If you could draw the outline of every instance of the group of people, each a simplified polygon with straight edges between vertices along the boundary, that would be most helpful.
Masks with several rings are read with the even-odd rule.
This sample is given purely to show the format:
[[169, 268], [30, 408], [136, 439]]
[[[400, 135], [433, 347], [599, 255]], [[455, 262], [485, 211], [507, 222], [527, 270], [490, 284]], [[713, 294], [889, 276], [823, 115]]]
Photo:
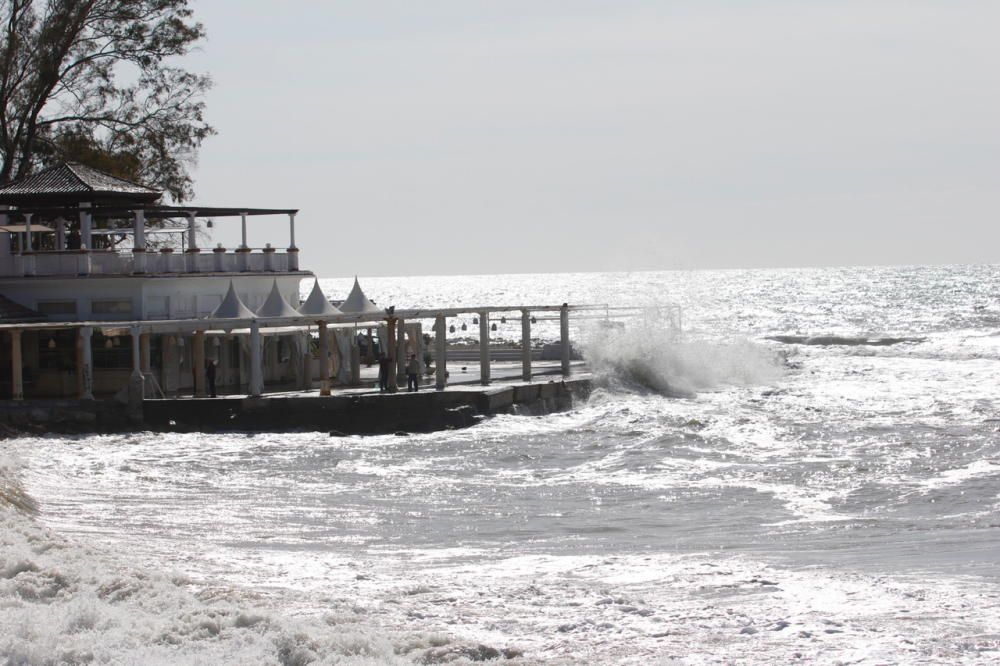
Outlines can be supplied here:
[[[405, 366], [405, 371], [407, 378], [407, 392], [415, 392], [419, 390], [419, 384], [420, 364], [415, 354], [411, 354]], [[393, 361], [383, 354], [379, 356], [379, 370], [378, 381], [380, 392], [384, 392], [388, 390], [388, 382], [393, 363]]]

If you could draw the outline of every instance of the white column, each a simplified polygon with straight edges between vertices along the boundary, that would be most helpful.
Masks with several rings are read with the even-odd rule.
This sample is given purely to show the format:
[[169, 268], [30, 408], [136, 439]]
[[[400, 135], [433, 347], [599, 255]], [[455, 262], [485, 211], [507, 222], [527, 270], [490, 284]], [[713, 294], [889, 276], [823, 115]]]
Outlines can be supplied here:
[[78, 205], [81, 210], [79, 211], [80, 221], [81, 249], [92, 250], [92, 217], [90, 212], [82, 209], [89, 209], [91, 205], [89, 202], [82, 202]]
[[532, 375], [531, 332], [530, 314], [527, 309], [522, 309], [521, 313], [522, 319], [522, 380], [530, 383]]
[[568, 305], [564, 303], [560, 309], [560, 331], [561, 353], [561, 369], [564, 376], [570, 376], [570, 348], [569, 325], [569, 309]]
[[56, 251], [61, 251], [66, 249], [65, 225], [66, 221], [61, 215], [55, 220], [56, 228], [55, 247]]
[[138, 326], [132, 325], [130, 329], [132, 348], [132, 364], [133, 362], [132, 375], [133, 379], [142, 376], [141, 346], [140, 339], [141, 334]]
[[480, 366], [481, 384], [485, 385], [489, 384], [491, 375], [490, 370], [489, 334], [490, 334], [488, 313], [486, 311], [479, 313], [480, 327]]
[[320, 383], [320, 396], [328, 396], [331, 394], [330, 383], [330, 366], [329, 337], [327, 323], [323, 321], [318, 322], [319, 338], [319, 361]]
[[145, 232], [145, 215], [143, 210], [137, 210], [134, 212], [133, 233], [133, 240], [134, 250], [144, 251], [146, 249]]
[[92, 350], [91, 346], [92, 328], [88, 326], [84, 326], [79, 329], [77, 342], [78, 346], [78, 364], [80, 399], [92, 400], [94, 398], [93, 393], [93, 373]]
[[444, 315], [438, 315], [435, 320], [435, 352], [436, 386], [436, 390], [442, 390], [446, 387], [447, 381], [447, 354], [446, 319]]
[[188, 230], [187, 234], [188, 246], [187, 250], [193, 252], [198, 251], [198, 247], [196, 233], [196, 211], [188, 212]]
[[33, 250], [31, 234], [31, 219], [34, 213], [24, 213], [25, 221], [25, 243], [22, 248], [22, 252], [30, 252]]
[[296, 249], [295, 234], [295, 213], [289, 213], [289, 220], [290, 242], [289, 249]]
[[12, 380], [12, 399], [18, 401], [23, 400], [23, 365], [21, 337], [22, 333], [21, 329], [11, 329], [11, 358]]
[[259, 322], [252, 319], [250, 327], [250, 369], [249, 394], [253, 397], [260, 397], [263, 393], [263, 383], [262, 364], [263, 348]]
[[241, 248], [248, 248], [247, 235], [247, 225], [246, 220], [248, 213], [243, 212], [240, 214], [241, 218], [241, 229], [242, 235]]
[[144, 211], [138, 210], [134, 212], [133, 231], [133, 273], [145, 273], [147, 265], [145, 234], [145, 220]]

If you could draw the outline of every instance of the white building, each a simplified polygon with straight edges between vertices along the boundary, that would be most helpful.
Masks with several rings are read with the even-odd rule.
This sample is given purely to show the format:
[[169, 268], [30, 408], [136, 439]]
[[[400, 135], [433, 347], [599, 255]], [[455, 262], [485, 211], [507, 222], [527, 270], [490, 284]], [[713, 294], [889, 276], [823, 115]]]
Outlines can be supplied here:
[[[115, 322], [189, 320], [207, 316], [217, 309], [232, 284], [241, 302], [256, 313], [274, 288], [291, 307], [299, 307], [299, 283], [314, 274], [299, 269], [294, 232], [296, 210], [232, 208], [162, 205], [160, 192], [78, 164], [61, 164], [0, 188], [0, 294], [8, 300], [0, 303], [0, 322], [60, 322], [71, 325], [9, 332], [10, 344], [0, 344], [0, 397], [82, 397], [115, 393], [128, 383], [133, 367], [133, 337], [128, 329], [115, 328]], [[237, 391], [250, 380], [246, 337], [238, 332], [205, 331], [158, 335], [147, 332], [138, 337], [144, 376], [168, 395], [194, 387], [204, 392], [204, 360], [217, 360], [217, 385]], [[264, 341], [263, 379], [273, 384], [306, 385], [310, 342], [305, 332], [285, 329], [270, 330]], [[232, 218], [242, 224], [242, 242], [237, 248], [200, 248], [198, 219]], [[274, 220], [281, 220], [282, 250], [270, 242], [249, 246], [247, 219], [267, 215], [269, 240], [274, 240]], [[18, 396], [14, 357], [20, 355], [22, 396]]]

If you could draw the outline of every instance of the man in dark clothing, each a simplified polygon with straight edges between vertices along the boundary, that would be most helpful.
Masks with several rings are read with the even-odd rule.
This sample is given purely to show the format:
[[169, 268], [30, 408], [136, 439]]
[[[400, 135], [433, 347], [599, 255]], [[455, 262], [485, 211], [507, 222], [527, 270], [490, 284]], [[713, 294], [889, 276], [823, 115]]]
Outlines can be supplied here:
[[379, 363], [379, 369], [378, 382], [380, 391], [383, 392], [387, 390], [388, 386], [389, 367], [390, 363], [388, 358], [384, 354], [379, 356], [378, 365]]
[[407, 384], [407, 388], [408, 392], [414, 392], [418, 391], [419, 383], [420, 364], [415, 354], [411, 354], [408, 362], [406, 366]]
[[212, 360], [208, 360], [206, 363], [206, 375], [210, 396], [213, 398], [217, 397], [216, 384], [216, 361]]

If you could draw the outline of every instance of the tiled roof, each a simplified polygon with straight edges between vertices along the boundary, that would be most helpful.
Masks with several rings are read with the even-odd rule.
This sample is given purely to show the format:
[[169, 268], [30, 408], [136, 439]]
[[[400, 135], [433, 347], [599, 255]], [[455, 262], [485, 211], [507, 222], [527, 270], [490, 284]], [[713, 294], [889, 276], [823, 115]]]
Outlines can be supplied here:
[[0, 294], [0, 323], [12, 323], [43, 320], [45, 317], [39, 313], [33, 310], [13, 301]]
[[46, 169], [0, 188], [0, 199], [6, 196], [48, 196], [90, 194], [130, 196], [145, 200], [158, 198], [162, 192], [105, 173], [78, 163], [64, 163]]

